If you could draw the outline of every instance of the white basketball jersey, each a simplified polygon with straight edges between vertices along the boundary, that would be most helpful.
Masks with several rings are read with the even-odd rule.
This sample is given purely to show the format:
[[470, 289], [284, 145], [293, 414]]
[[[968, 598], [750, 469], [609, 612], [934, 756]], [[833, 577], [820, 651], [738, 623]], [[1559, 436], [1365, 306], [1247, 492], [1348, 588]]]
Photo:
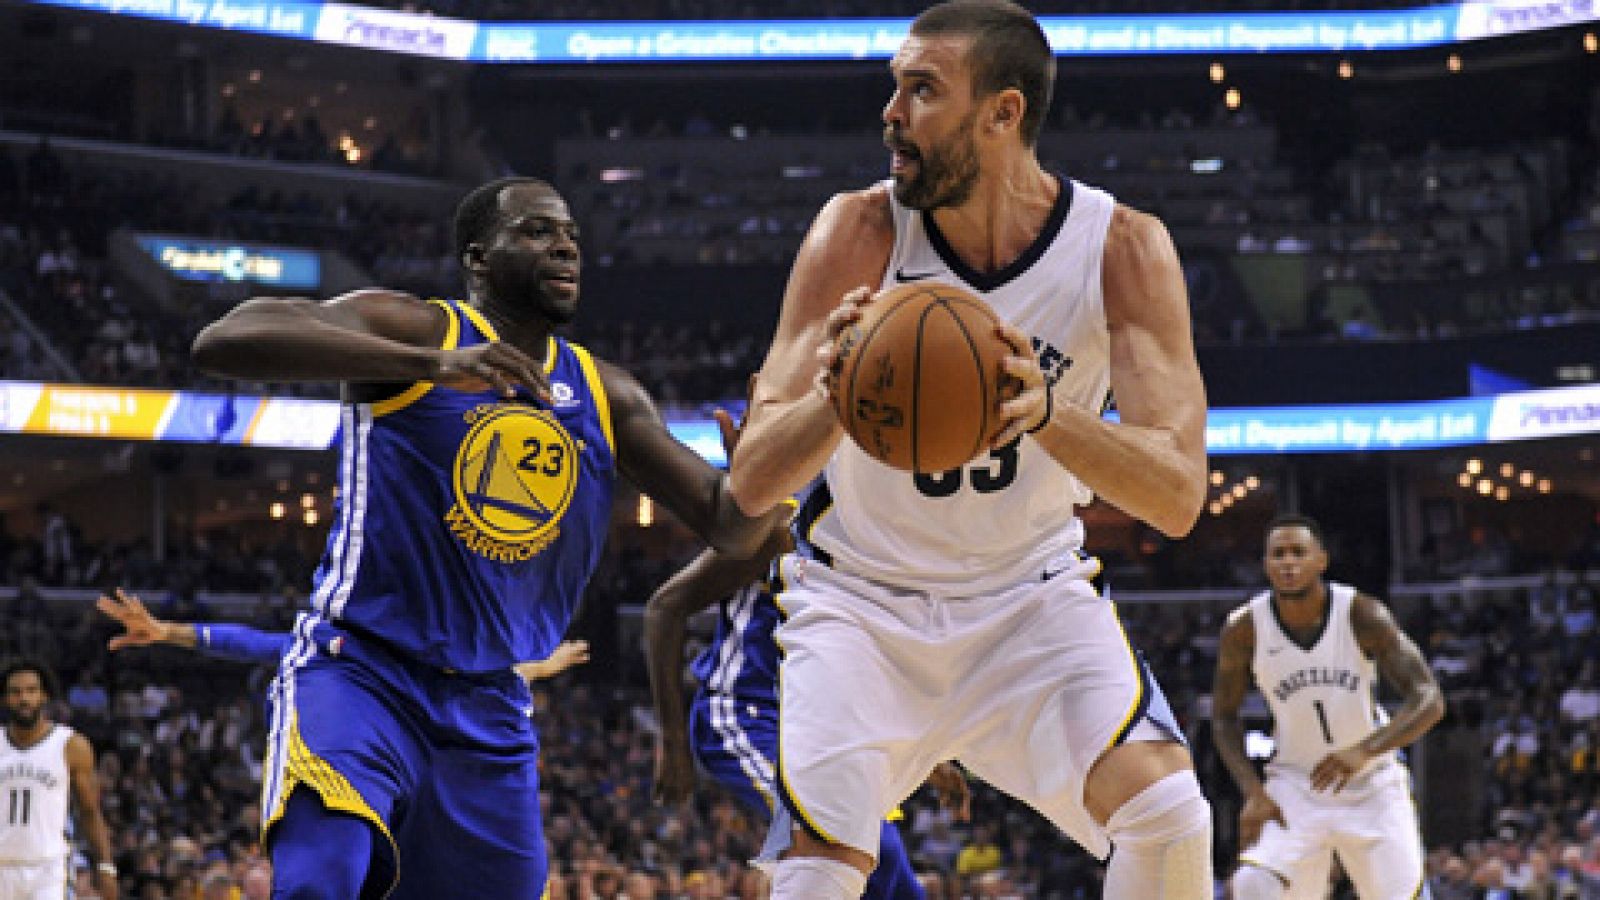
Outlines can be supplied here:
[[[1267, 767], [1307, 775], [1328, 753], [1354, 745], [1387, 721], [1387, 715], [1374, 699], [1376, 665], [1361, 650], [1350, 617], [1356, 590], [1346, 584], [1328, 583], [1328, 607], [1322, 630], [1309, 649], [1297, 643], [1280, 623], [1269, 592], [1258, 593], [1250, 602], [1256, 638], [1252, 674], [1272, 713], [1276, 750]], [[1366, 778], [1383, 767], [1397, 764], [1393, 752], [1376, 759], [1360, 777]]]
[[[848, 438], [843, 440], [800, 509], [796, 527], [800, 552], [817, 556], [842, 569], [887, 584], [950, 595], [975, 595], [1039, 577], [1048, 568], [1072, 567], [1091, 574], [1093, 564], [1075, 558], [1083, 543], [1083, 526], [1074, 509], [1093, 500], [1091, 492], [1026, 435], [1013, 447], [984, 453], [959, 469], [933, 476], [915, 475], [879, 463]], [[1109, 341], [1102, 301], [1101, 268], [1106, 237], [1115, 202], [1109, 194], [1063, 178], [1058, 200], [1036, 242], [1017, 260], [993, 274], [974, 271], [955, 255], [929, 216], [891, 199], [896, 238], [881, 288], [919, 281], [942, 282], [970, 289], [987, 301], [997, 315], [1030, 336], [1057, 406], [1073, 405], [1098, 414], [1106, 404], [1109, 385]]]
[[0, 729], [0, 863], [30, 863], [63, 860], [70, 851], [66, 838], [70, 776], [65, 754], [66, 745], [73, 733], [71, 728], [58, 724], [40, 741], [24, 750], [14, 747], [4, 729]]

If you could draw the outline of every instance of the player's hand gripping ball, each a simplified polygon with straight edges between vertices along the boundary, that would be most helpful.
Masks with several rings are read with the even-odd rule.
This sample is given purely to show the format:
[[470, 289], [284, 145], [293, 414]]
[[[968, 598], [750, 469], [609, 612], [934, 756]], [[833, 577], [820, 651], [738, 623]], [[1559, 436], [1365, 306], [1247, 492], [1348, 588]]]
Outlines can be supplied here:
[[846, 433], [871, 456], [894, 468], [920, 473], [938, 473], [963, 465], [984, 450], [1000, 425], [998, 406], [1012, 379], [1002, 373], [1002, 361], [1012, 350], [997, 334], [999, 320], [983, 299], [966, 290], [936, 282], [918, 282], [889, 289], [865, 306], [858, 320], [844, 327], [837, 337], [833, 364], [827, 374], [827, 386], [834, 410]]

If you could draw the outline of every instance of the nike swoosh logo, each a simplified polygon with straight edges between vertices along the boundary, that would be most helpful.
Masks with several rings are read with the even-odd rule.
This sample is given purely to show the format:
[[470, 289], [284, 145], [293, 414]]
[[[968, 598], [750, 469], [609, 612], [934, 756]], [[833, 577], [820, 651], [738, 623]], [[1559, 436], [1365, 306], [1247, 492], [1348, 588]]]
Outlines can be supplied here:
[[935, 270], [925, 272], [911, 273], [906, 272], [902, 267], [895, 272], [895, 277], [898, 282], [903, 283], [911, 282], [930, 278], [941, 274], [939, 271]]

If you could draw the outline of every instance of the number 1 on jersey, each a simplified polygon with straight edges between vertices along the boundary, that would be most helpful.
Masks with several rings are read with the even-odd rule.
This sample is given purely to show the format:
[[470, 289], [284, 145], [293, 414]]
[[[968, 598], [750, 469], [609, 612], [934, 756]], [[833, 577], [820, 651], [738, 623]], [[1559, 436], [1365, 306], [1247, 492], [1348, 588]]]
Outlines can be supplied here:
[[1321, 729], [1326, 742], [1331, 745], [1334, 743], [1323, 703], [1319, 700], [1313, 702]]
[[27, 825], [29, 820], [31, 808], [31, 790], [24, 788], [12, 788], [9, 792], [9, 825]]

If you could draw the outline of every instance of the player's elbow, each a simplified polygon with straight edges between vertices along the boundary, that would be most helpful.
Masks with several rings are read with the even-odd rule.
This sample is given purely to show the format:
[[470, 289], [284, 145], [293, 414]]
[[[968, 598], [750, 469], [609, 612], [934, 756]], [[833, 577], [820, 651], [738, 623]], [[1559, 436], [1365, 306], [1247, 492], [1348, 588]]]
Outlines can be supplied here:
[[748, 468], [730, 467], [726, 484], [726, 490], [734, 505], [742, 515], [748, 518], [757, 518], [771, 511], [783, 498], [782, 494], [764, 487], [770, 480], [751, 478], [748, 472]]
[[1202, 506], [1203, 494], [1192, 497], [1176, 497], [1148, 520], [1149, 524], [1167, 537], [1175, 540], [1187, 537], [1197, 523]]
[[1442, 694], [1436, 684], [1430, 687], [1422, 711], [1422, 716], [1428, 729], [1437, 725], [1444, 717], [1447, 711], [1447, 706]]
[[282, 301], [272, 298], [252, 298], [223, 317], [209, 324], [198, 333], [190, 348], [191, 360], [198, 369], [212, 375], [228, 376], [238, 374], [238, 362], [249, 357], [251, 348], [259, 339], [264, 318], [279, 315], [286, 306]]

